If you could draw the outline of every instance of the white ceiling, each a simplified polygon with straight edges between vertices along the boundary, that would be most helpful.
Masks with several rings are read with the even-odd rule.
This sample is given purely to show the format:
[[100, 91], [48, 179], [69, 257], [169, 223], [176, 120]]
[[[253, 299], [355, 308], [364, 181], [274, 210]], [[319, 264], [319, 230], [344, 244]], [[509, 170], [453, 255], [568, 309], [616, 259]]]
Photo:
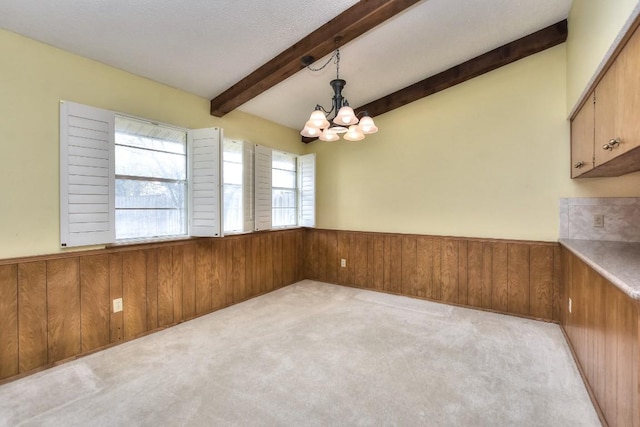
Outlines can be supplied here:
[[[0, 0], [0, 27], [66, 50], [210, 99], [218, 95], [242, 78], [317, 28], [357, 2], [353, 0], [269, 0]], [[414, 6], [341, 48], [341, 77], [348, 82], [343, 94], [353, 106], [362, 105], [500, 46], [567, 18], [572, 0], [423, 0]], [[316, 103], [329, 107], [332, 91], [328, 84], [335, 76], [335, 67], [331, 65], [321, 72], [302, 71], [240, 107], [244, 111], [295, 129], [301, 128]], [[326, 59], [320, 59], [315, 65], [321, 65]]]

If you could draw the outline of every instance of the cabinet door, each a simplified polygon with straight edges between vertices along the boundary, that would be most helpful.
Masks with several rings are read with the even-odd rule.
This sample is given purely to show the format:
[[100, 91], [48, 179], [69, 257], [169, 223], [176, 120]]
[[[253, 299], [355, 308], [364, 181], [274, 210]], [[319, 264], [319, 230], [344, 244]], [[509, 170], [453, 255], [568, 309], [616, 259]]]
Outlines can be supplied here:
[[593, 95], [591, 95], [571, 122], [571, 177], [574, 178], [592, 169], [593, 169], [594, 139], [594, 109]]
[[619, 62], [616, 60], [607, 71], [596, 87], [595, 92], [595, 163], [596, 167], [614, 158], [619, 153], [619, 147], [608, 149], [603, 148], [612, 140], [620, 138], [620, 115], [618, 110], [620, 104], [619, 100], [620, 96], [619, 77]]
[[620, 54], [617, 59], [620, 93], [619, 101], [620, 131], [620, 145], [610, 151], [617, 155], [627, 152], [636, 147], [640, 146], [640, 31], [636, 30]]

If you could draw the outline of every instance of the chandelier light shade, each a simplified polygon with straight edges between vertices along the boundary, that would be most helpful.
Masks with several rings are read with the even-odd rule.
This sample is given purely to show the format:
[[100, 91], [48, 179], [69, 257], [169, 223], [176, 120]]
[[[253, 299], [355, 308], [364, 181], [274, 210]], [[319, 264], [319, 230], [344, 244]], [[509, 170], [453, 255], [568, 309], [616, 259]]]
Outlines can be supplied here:
[[[342, 95], [342, 91], [346, 84], [346, 80], [340, 79], [339, 74], [340, 53], [338, 48], [324, 65], [314, 70], [310, 65], [313, 61], [313, 57], [305, 57], [301, 59], [305, 66], [312, 71], [319, 71], [323, 69], [333, 60], [336, 65], [336, 78], [329, 83], [335, 92], [332, 101], [332, 108], [328, 111], [318, 103], [300, 133], [303, 137], [318, 138], [323, 141], [336, 141], [340, 139], [340, 134], [344, 134], [343, 139], [350, 141], [359, 141], [364, 139], [366, 135], [372, 134], [379, 131], [373, 120], [366, 111], [357, 113], [350, 107], [348, 102]], [[328, 118], [334, 113], [333, 119]], [[362, 115], [362, 119], [357, 118]]]

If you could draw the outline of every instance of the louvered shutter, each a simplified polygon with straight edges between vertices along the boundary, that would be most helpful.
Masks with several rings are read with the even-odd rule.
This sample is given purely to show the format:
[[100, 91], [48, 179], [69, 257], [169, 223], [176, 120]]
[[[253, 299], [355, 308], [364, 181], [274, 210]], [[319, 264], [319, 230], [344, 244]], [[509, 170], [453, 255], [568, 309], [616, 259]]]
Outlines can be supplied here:
[[221, 235], [220, 220], [220, 152], [221, 130], [218, 128], [195, 129], [188, 132], [189, 178], [189, 234], [193, 236], [208, 237], [217, 237]]
[[115, 116], [113, 112], [61, 100], [60, 109], [60, 224], [61, 246], [66, 247], [111, 243], [115, 241]]
[[253, 191], [254, 185], [254, 145], [244, 140], [243, 145], [243, 210], [244, 226], [243, 230], [245, 232], [254, 230], [255, 224], [254, 195]]
[[254, 156], [255, 173], [254, 177], [255, 187], [255, 231], [272, 229], [272, 150], [266, 146], [255, 145]]
[[298, 177], [299, 199], [299, 214], [300, 218], [299, 222], [300, 226], [309, 227], [315, 227], [315, 153], [298, 157]]

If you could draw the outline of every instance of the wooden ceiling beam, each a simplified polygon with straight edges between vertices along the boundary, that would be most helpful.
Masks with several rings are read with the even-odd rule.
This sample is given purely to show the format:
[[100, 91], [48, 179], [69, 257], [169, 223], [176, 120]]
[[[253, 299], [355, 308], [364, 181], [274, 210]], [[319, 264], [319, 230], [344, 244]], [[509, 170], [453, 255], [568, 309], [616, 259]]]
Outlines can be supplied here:
[[317, 60], [333, 52], [336, 48], [349, 42], [422, 0], [362, 0], [290, 47], [257, 69], [215, 98], [211, 102], [211, 115], [221, 117], [253, 98], [283, 81], [302, 69], [301, 58], [305, 56], [312, 56]]
[[371, 116], [377, 116], [403, 106], [420, 99], [451, 87], [521, 59], [562, 43], [566, 41], [568, 28], [566, 19], [522, 38], [497, 48], [484, 54], [390, 94], [362, 106], [353, 109], [357, 111], [368, 111]]

